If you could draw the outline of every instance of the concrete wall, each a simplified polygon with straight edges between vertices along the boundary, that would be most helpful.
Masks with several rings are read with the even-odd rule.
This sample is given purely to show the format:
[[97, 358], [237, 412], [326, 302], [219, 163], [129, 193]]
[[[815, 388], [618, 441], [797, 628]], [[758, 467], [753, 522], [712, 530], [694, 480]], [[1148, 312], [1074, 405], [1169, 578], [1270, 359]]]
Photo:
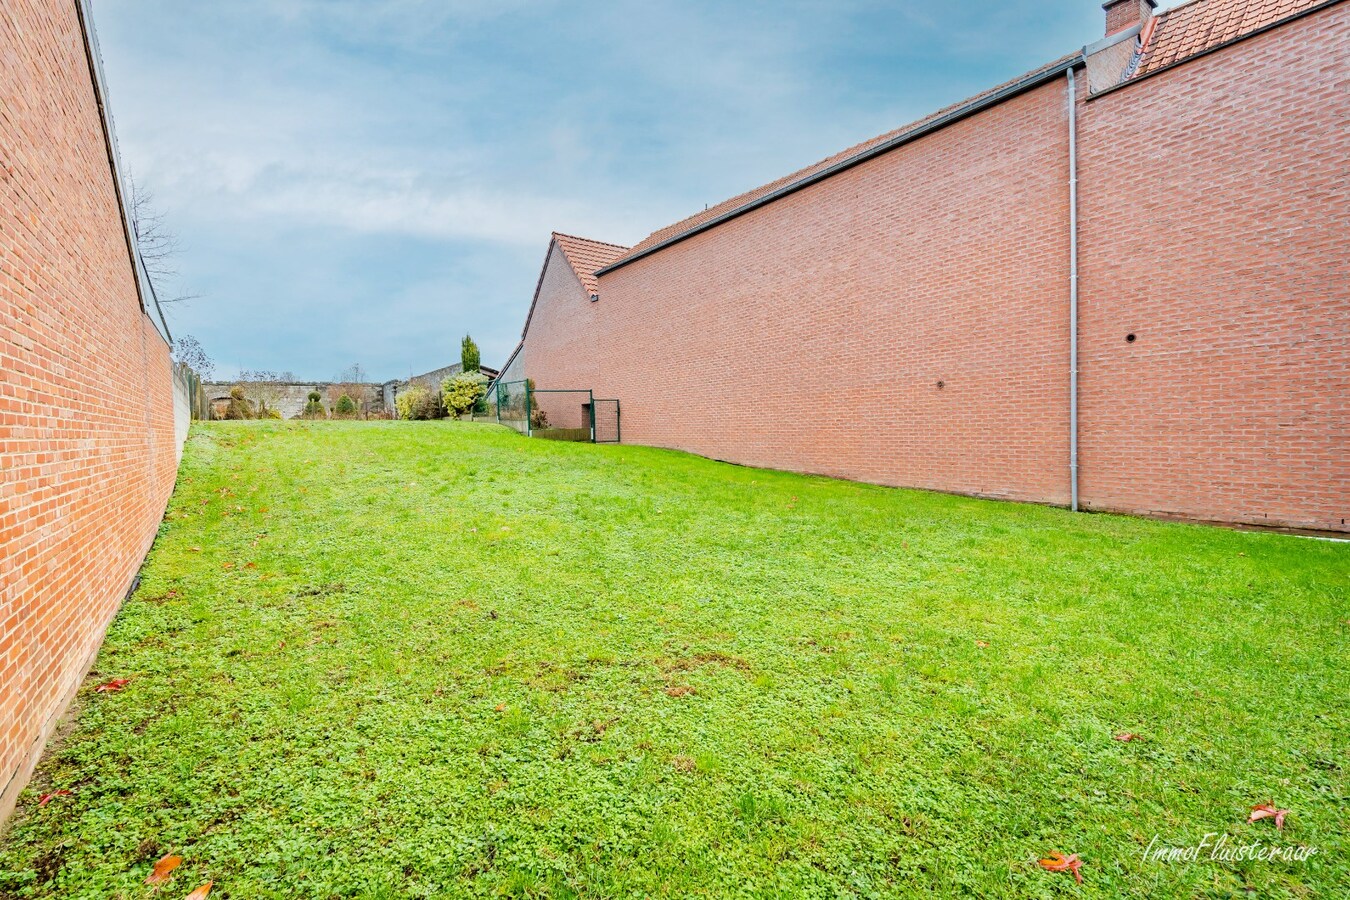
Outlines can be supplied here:
[[60, 715], [75, 693], [156, 532], [175, 479], [182, 428], [176, 428], [169, 346], [141, 308], [76, 4], [70, 0], [6, 0], [0, 17], [0, 359], [0, 819], [7, 815]]
[[[586, 387], [622, 402], [624, 441], [679, 448], [741, 463], [970, 494], [1061, 504], [1069, 501], [1069, 234], [1066, 78], [1060, 78], [600, 277], [600, 300], [591, 303], [566, 267], [549, 263], [521, 358], [539, 387]], [[1080, 69], [1078, 95], [1081, 195], [1082, 500], [1086, 507], [1344, 531], [1350, 512], [1347, 376], [1350, 371], [1350, 279], [1344, 265], [1350, 195], [1344, 173], [1350, 103], [1342, 66], [1350, 4], [1339, 4], [1089, 101]]]
[[[330, 414], [340, 393], [341, 385], [328, 382], [287, 382], [283, 383], [267, 383], [268, 406], [277, 409], [285, 419], [300, 417], [303, 412], [310, 392], [318, 391], [325, 407]], [[242, 383], [238, 382], [211, 382], [202, 384], [209, 403], [228, 401], [230, 389]], [[384, 409], [384, 384], [369, 383], [365, 385], [370, 414], [380, 414]], [[254, 388], [244, 382], [247, 395], [253, 396]]]

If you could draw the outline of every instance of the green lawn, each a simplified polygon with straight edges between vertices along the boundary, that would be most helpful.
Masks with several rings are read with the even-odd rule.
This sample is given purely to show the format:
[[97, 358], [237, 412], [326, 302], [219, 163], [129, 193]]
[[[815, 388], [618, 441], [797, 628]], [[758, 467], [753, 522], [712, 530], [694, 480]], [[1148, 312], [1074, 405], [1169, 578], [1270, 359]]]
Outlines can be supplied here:
[[[0, 845], [0, 897], [151, 897], [142, 883], [161, 854], [185, 857], [161, 897], [179, 897], [210, 878], [216, 897], [1272, 897], [1349, 896], [1350, 545], [912, 492], [738, 467], [662, 450], [527, 440], [493, 425], [397, 423], [225, 423], [194, 427], [171, 509], [136, 592], [113, 624], [68, 736], [50, 751]], [[1319, 850], [1307, 862], [1144, 861], [1148, 844], [1193, 845], [1210, 833]], [[1050, 851], [1080, 854], [1084, 884], [1036, 865]], [[1246, 824], [1250, 806], [1270, 800], [1292, 811], [1281, 834], [1270, 820]], [[129, 677], [122, 692], [94, 694], [95, 684]], [[39, 808], [42, 793], [71, 790]]]

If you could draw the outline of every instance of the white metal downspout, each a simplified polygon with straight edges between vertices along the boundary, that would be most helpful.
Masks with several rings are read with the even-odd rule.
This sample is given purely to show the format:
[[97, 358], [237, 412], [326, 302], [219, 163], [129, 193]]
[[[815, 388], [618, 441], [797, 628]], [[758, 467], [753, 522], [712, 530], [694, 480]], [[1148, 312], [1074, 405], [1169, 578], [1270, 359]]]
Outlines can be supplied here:
[[1075, 68], [1071, 66], [1067, 71], [1069, 187], [1070, 277], [1070, 453], [1071, 510], [1079, 511], [1078, 440], [1078, 207], [1076, 127], [1076, 81]]

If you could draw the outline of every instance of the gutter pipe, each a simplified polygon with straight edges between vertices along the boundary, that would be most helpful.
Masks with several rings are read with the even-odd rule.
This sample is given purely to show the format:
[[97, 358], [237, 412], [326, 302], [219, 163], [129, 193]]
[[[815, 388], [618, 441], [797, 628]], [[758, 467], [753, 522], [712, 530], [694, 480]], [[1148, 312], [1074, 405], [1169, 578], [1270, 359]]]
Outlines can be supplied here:
[[1070, 277], [1070, 455], [1071, 509], [1079, 512], [1078, 411], [1078, 307], [1079, 293], [1078, 270], [1078, 209], [1076, 116], [1076, 84], [1075, 69], [1071, 66], [1067, 71], [1069, 195]]

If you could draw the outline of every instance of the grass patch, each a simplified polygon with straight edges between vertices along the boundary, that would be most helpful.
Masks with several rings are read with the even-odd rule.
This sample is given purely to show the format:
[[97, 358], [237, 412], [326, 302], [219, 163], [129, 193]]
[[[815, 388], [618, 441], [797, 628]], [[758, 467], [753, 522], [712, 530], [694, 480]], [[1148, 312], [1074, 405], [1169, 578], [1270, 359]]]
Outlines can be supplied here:
[[[213, 878], [217, 897], [452, 897], [927, 896], [1310, 897], [1350, 892], [1345, 852], [1349, 547], [1343, 544], [927, 494], [731, 466], [665, 450], [528, 440], [493, 426], [451, 422], [222, 423], [193, 427], [176, 493], [138, 590], [113, 623], [70, 735], [46, 757], [0, 846], [0, 897], [150, 897], [142, 883], [160, 854], [183, 855], [166, 897]], [[1145, 862], [1147, 844], [1191, 845], [1210, 832], [1319, 849], [1308, 862]], [[1039, 869], [1035, 860], [1055, 850], [1082, 856], [1085, 885]], [[1281, 835], [1269, 821], [1246, 825], [1249, 806], [1270, 800], [1293, 811]], [[93, 694], [96, 683], [131, 678], [121, 693]], [[60, 787], [73, 792], [39, 808], [38, 796]]]

